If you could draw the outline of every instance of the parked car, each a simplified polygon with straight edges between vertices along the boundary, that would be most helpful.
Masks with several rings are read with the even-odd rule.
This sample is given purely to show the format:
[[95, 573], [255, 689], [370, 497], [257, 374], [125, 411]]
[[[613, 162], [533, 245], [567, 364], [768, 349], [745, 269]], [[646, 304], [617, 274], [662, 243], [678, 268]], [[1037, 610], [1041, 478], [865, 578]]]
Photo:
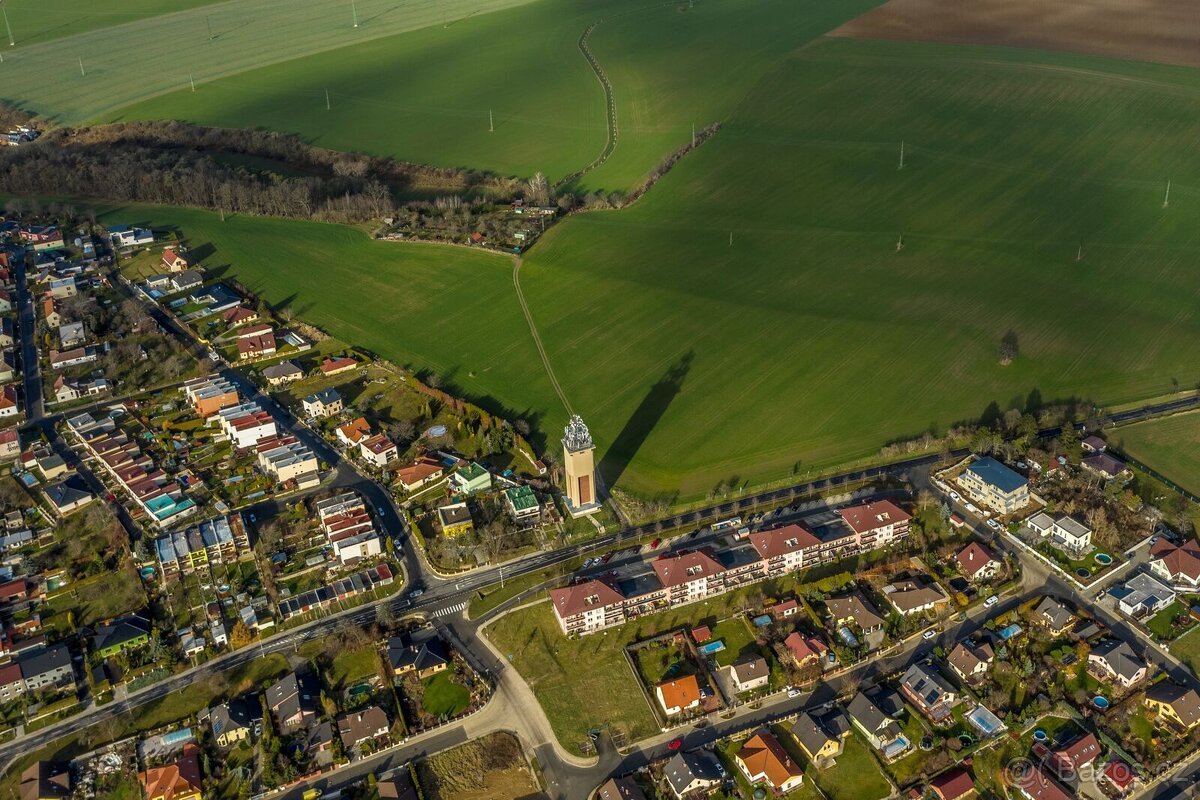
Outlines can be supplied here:
[[988, 597], [985, 602], [985, 606], [989, 607], [995, 605], [999, 599], [997, 595], [993, 595]]
[[934, 639], [937, 635], [937, 630], [931, 629], [926, 631], [923, 635], [923, 640], [930, 640]]
[[673, 752], [680, 750], [683, 744], [682, 738], [676, 738], [668, 742], [667, 746], [668, 750]]
[[988, 527], [998, 531], [1001, 530], [1001, 525], [994, 519], [987, 519], [986, 523]]
[[797, 687], [789, 687], [786, 695], [790, 698], [795, 698], [799, 696], [803, 693], [801, 689]]
[[662, 542], [662, 538], [657, 538], [650, 543], [650, 549], [657, 549]]
[[951, 490], [949, 493], [950, 498], [955, 501], [957, 501], [961, 499], [959, 494], [955, 491]]
[[600, 559], [600, 563], [606, 564], [612, 558], [614, 554], [613, 552], [608, 552]]

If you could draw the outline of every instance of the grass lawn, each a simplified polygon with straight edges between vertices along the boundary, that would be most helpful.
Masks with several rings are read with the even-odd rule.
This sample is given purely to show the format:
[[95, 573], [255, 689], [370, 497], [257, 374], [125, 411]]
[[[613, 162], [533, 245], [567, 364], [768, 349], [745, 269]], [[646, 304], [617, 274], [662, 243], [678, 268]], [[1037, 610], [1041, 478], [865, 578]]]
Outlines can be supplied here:
[[688, 659], [679, 646], [672, 643], [666, 643], [665, 646], [650, 645], [634, 651], [635, 661], [648, 689], [664, 681], [696, 673], [696, 666]]
[[327, 677], [331, 686], [340, 689], [344, 689], [369, 676], [379, 675], [380, 659], [379, 654], [373, 645], [354, 650], [340, 652], [333, 660]]
[[887, 769], [900, 787], [906, 786], [922, 773], [925, 765], [936, 751], [922, 751], [918, 745], [922, 738], [928, 735], [928, 731], [919, 715], [910, 709], [907, 714], [902, 727], [903, 733], [908, 740], [913, 743], [913, 750], [903, 757], [887, 765]]
[[879, 763], [871, 752], [869, 746], [855, 733], [846, 740], [844, 751], [834, 767], [824, 770], [807, 770], [828, 800], [873, 800], [886, 797], [891, 793], [891, 786], [881, 773]]
[[1182, 661], [1196, 674], [1200, 676], [1200, 633], [1193, 632], [1172, 642], [1170, 646], [1170, 653]]
[[713, 657], [719, 667], [724, 667], [734, 664], [742, 655], [753, 654], [761, 654], [760, 648], [756, 644], [750, 627], [741, 614], [734, 617], [723, 620], [711, 628], [713, 640], [720, 640], [724, 642], [725, 649], [716, 653]]
[[423, 706], [428, 713], [436, 717], [451, 717], [456, 716], [464, 711], [470, 703], [470, 693], [468, 689], [452, 681], [449, 671], [444, 671], [424, 681]]
[[46, 603], [44, 608], [52, 614], [45, 614], [47, 624], [65, 624], [65, 617], [60, 620], [58, 616], [73, 611], [75, 625], [89, 625], [118, 615], [143, 609], [147, 601], [142, 580], [129, 562], [115, 571], [103, 572], [68, 585], [58, 594]]
[[1145, 623], [1148, 629], [1161, 640], [1169, 640], [1181, 634], [1185, 629], [1176, 628], [1172, 623], [1177, 617], [1188, 613], [1187, 607], [1184, 603], [1176, 601], [1156, 614]]
[[1117, 428], [1110, 437], [1121, 451], [1140, 461], [1189, 492], [1200, 496], [1200, 458], [1197, 454], [1200, 443], [1200, 413], [1192, 412], [1128, 425]]
[[[562, 634], [548, 602], [507, 614], [489, 625], [485, 633], [530, 684], [561, 743], [575, 753], [590, 729], [607, 725], [627, 733], [633, 741], [658, 731], [654, 716], [623, 653], [624, 645], [661, 633], [728, 616], [745, 593], [760, 588], [767, 596], [792, 587], [794, 582], [761, 585], [722, 595], [709, 601], [650, 615], [605, 632], [569, 639]], [[587, 664], [586, 671], [577, 667]]]

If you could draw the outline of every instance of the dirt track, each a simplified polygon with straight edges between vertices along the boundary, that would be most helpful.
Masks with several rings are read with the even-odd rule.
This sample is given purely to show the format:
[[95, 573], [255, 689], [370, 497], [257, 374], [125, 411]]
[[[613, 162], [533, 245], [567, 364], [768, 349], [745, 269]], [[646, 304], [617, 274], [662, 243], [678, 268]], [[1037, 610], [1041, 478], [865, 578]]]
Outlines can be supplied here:
[[1193, 3], [1178, 0], [923, 0], [893, 0], [836, 29], [831, 36], [1006, 46], [1085, 53], [1113, 57], [1200, 67], [1200, 11]]

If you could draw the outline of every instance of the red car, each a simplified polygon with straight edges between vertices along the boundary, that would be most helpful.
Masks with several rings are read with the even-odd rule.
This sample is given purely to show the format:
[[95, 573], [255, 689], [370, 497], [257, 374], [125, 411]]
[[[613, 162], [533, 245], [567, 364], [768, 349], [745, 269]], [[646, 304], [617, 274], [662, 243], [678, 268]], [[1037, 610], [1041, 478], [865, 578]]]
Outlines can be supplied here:
[[676, 738], [667, 743], [668, 750], [673, 752], [677, 751], [681, 748], [683, 744], [683, 740], [680, 738]]
[[614, 553], [610, 552], [602, 556], [601, 563], [606, 564], [613, 557]]
[[658, 548], [662, 541], [662, 538], [656, 538], [650, 545], [650, 549], [654, 549]]

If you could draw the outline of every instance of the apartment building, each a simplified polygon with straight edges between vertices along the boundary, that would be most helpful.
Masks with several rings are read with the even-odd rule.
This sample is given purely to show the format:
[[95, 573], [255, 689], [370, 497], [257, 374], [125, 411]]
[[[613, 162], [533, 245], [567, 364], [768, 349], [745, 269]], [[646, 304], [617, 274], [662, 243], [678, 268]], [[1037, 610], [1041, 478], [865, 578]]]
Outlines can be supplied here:
[[238, 405], [240, 401], [240, 396], [237, 390], [231, 382], [223, 378], [215, 377], [211, 378], [199, 378], [188, 381], [182, 387], [185, 396], [197, 414], [206, 418], [224, 409]]
[[316, 510], [323, 531], [341, 565], [353, 564], [360, 559], [380, 554], [381, 550], [381, 538], [362, 498], [352, 492], [347, 492], [317, 503]]
[[248, 533], [241, 515], [236, 513], [229, 516], [216, 517], [182, 529], [168, 533], [155, 540], [155, 549], [165, 583], [179, 576], [192, 574], [199, 567], [213, 563], [233, 563], [250, 555], [250, 546]]
[[260, 468], [281, 483], [294, 480], [300, 488], [306, 488], [319, 483], [319, 463], [315, 454], [293, 435], [270, 437], [260, 441], [255, 446]]
[[275, 419], [255, 402], [247, 402], [221, 410], [214, 416], [219, 426], [236, 450], [247, 450], [262, 440], [277, 436], [278, 432]]

